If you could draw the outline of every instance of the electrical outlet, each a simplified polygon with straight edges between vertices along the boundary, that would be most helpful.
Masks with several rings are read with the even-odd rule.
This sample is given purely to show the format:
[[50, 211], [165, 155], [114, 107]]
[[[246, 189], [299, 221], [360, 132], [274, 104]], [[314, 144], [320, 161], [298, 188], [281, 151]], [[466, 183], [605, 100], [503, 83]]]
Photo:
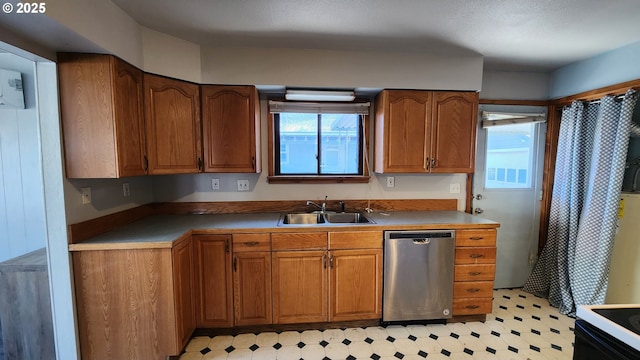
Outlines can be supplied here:
[[129, 197], [130, 195], [130, 188], [129, 183], [123, 183], [122, 188], [123, 192], [123, 196], [125, 197]]
[[91, 188], [89, 187], [83, 187], [82, 189], [81, 187], [82, 199], [82, 204], [89, 204], [92, 202], [91, 197]]
[[249, 191], [249, 180], [239, 180], [237, 181], [238, 187], [238, 191]]
[[389, 188], [393, 188], [395, 185], [395, 178], [391, 176], [387, 176], [389, 177], [386, 177], [386, 186]]
[[212, 190], [219, 190], [220, 188], [220, 179], [214, 178], [212, 180]]
[[460, 184], [456, 183], [452, 184], [450, 184], [450, 193], [452, 193], [459, 194], [461, 191]]

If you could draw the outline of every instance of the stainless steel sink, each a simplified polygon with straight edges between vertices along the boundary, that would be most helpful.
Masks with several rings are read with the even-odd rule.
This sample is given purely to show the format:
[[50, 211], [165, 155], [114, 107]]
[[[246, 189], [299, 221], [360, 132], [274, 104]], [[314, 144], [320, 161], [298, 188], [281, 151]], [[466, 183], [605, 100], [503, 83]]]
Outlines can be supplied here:
[[307, 225], [312, 224], [320, 224], [325, 223], [325, 219], [321, 213], [288, 213], [281, 217], [280, 222], [282, 224], [299, 224], [297, 225], [303, 224]]
[[280, 218], [278, 225], [327, 225], [350, 224], [370, 224], [374, 222], [363, 214], [355, 212], [349, 213], [333, 213], [335, 212], [321, 213], [316, 212], [312, 213], [283, 213]]
[[357, 223], [372, 223], [372, 221], [361, 213], [335, 213], [331, 214], [325, 214], [325, 218], [328, 223], [348, 223], [352, 224]]

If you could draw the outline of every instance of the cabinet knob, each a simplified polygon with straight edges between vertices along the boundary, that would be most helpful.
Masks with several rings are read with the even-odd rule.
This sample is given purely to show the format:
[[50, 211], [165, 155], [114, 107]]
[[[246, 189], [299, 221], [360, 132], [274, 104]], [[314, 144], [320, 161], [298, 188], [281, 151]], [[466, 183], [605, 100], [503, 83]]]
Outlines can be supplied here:
[[259, 242], [253, 241], [251, 242], [245, 242], [244, 245], [250, 247], [251, 247], [255, 246], [259, 244]]
[[475, 309], [479, 308], [479, 305], [467, 305], [466, 308], [469, 309]]
[[484, 238], [482, 237], [471, 237], [468, 239], [473, 240], [481, 240]]
[[469, 257], [472, 258], [476, 259], [478, 258], [482, 258], [485, 256], [482, 254], [470, 254]]
[[471, 276], [477, 276], [482, 274], [482, 272], [469, 272], [468, 274]]
[[470, 288], [466, 289], [467, 292], [472, 293], [476, 293], [480, 291], [480, 289], [478, 288]]

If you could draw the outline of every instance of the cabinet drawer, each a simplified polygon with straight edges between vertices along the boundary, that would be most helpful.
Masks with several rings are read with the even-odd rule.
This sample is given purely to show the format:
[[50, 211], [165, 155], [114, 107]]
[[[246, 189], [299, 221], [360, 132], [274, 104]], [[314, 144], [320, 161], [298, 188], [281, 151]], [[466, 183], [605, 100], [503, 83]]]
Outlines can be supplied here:
[[491, 298], [493, 295], [493, 281], [481, 281], [479, 282], [454, 282], [453, 289], [453, 299], [472, 298]]
[[364, 231], [360, 232], [329, 232], [329, 249], [348, 249], [361, 248], [382, 249], [383, 239], [383, 235], [381, 231]]
[[454, 268], [454, 281], [493, 281], [495, 276], [495, 264], [482, 264], [480, 265], [456, 265]]
[[272, 247], [273, 251], [290, 250], [308, 250], [327, 249], [327, 232], [309, 232], [307, 233], [271, 233], [272, 241]]
[[481, 230], [456, 230], [456, 246], [463, 247], [491, 247], [495, 246], [496, 238], [496, 229], [485, 229]]
[[466, 298], [462, 299], [453, 299], [453, 310], [452, 312], [453, 316], [464, 315], [484, 314], [488, 314], [492, 312], [492, 298]]
[[257, 233], [253, 234], [233, 234], [232, 238], [233, 246], [233, 252], [248, 252], [267, 251], [271, 251], [271, 239], [269, 233]]
[[470, 247], [468, 248], [457, 248], [455, 251], [455, 264], [495, 264], [496, 260], [496, 247]]

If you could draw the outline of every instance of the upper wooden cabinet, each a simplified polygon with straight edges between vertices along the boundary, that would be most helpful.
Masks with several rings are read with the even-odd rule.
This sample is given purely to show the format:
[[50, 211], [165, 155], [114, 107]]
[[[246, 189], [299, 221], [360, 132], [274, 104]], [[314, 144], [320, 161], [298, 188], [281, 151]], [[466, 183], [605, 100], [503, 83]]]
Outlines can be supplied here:
[[119, 59], [111, 55], [59, 53], [58, 58], [58, 70], [62, 124], [64, 139], [66, 174], [67, 178], [115, 178], [145, 174], [145, 141], [143, 107], [143, 75], [141, 71]]
[[261, 171], [260, 160], [260, 120], [259, 101], [257, 91], [254, 86], [223, 86], [205, 85], [200, 88], [202, 92], [203, 116], [204, 146], [204, 172], [251, 173]]
[[147, 151], [149, 163], [149, 174], [156, 174], [200, 173], [203, 165], [202, 158], [201, 127], [200, 112], [200, 93], [198, 85], [182, 81], [144, 73], [144, 96], [147, 142]]
[[383, 90], [376, 99], [375, 134], [375, 171], [379, 173], [471, 173], [474, 169], [475, 141], [477, 114], [478, 94], [474, 92], [449, 92], [406, 90]]

